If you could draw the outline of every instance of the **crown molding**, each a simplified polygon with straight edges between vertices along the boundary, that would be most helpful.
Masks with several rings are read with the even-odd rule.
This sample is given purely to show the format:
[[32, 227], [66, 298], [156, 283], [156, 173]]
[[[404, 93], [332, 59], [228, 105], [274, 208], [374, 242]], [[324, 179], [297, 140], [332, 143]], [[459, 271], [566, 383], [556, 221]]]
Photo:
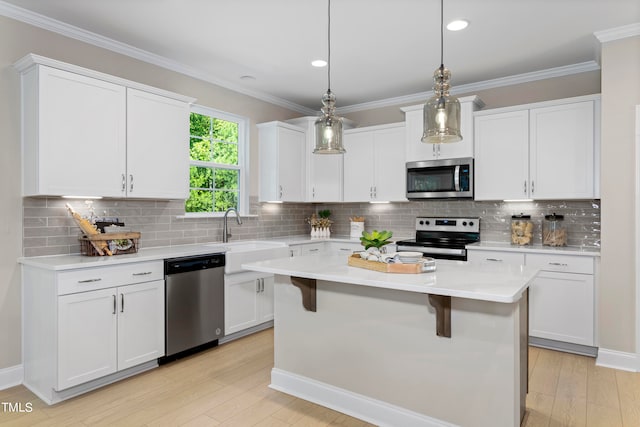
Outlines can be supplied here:
[[[315, 110], [272, 95], [242, 87], [229, 81], [217, 78], [203, 71], [135, 47], [24, 9], [0, 0], [0, 14], [13, 19], [127, 56], [231, 90], [305, 115], [318, 115]], [[500, 87], [597, 70], [601, 67], [594, 60], [572, 65], [463, 85], [452, 87], [451, 94], [469, 93]], [[336, 108], [336, 113], [342, 114], [378, 108], [424, 102], [432, 95], [432, 90], [413, 94], [346, 106]], [[640, 24], [633, 24], [625, 27], [594, 33], [601, 42], [640, 34]]]
[[[483, 81], [469, 84], [454, 86], [450, 91], [452, 95], [460, 94], [473, 93], [478, 91], [548, 79], [592, 71], [601, 69], [599, 65], [595, 60], [581, 63], [511, 76]], [[372, 109], [401, 105], [408, 105], [412, 103], [421, 102], [423, 103], [433, 95], [432, 90], [414, 94], [347, 106], [337, 108], [336, 113], [342, 114]]]
[[629, 25], [623, 26], [601, 31], [595, 32], [594, 35], [599, 42], [602, 43], [613, 41], [629, 37], [640, 36], [640, 23], [635, 23]]
[[294, 103], [262, 92], [250, 90], [233, 83], [213, 76], [200, 70], [167, 58], [103, 36], [31, 11], [13, 5], [0, 0], [0, 15], [20, 21], [46, 30], [124, 55], [219, 86], [248, 96], [304, 114], [316, 114], [315, 110]]

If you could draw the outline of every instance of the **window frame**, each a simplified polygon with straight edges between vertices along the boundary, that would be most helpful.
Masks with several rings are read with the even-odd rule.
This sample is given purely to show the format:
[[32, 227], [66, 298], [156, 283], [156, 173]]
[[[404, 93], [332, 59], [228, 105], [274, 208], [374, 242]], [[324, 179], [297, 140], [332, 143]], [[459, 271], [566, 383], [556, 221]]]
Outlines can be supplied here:
[[[196, 104], [191, 104], [190, 113], [194, 113], [227, 121], [237, 123], [238, 127], [238, 165], [228, 165], [211, 162], [205, 162], [197, 160], [192, 160], [189, 154], [189, 167], [194, 166], [215, 168], [235, 170], [239, 170], [238, 203], [238, 210], [240, 215], [245, 216], [249, 216], [249, 181], [250, 177], [249, 172], [249, 119], [246, 117], [204, 106]], [[185, 212], [184, 216], [187, 218], [210, 218], [223, 217], [225, 212]], [[187, 143], [188, 150], [192, 134], [189, 131], [189, 139]], [[189, 188], [192, 188], [189, 181]]]

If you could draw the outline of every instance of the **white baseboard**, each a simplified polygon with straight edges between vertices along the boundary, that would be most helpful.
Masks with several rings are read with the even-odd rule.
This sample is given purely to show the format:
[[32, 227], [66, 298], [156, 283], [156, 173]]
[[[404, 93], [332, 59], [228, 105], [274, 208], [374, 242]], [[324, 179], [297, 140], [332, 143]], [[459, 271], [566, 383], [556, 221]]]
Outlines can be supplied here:
[[17, 365], [12, 367], [0, 369], [0, 390], [2, 390], [19, 385], [23, 383], [23, 379], [24, 373], [22, 365]]
[[271, 372], [271, 388], [343, 413], [382, 427], [455, 427], [452, 424], [436, 419], [393, 405], [311, 379], [275, 368]]
[[634, 372], [640, 372], [640, 355], [633, 353], [629, 353], [606, 349], [599, 347], [596, 362], [597, 366], [607, 367], [622, 370]]

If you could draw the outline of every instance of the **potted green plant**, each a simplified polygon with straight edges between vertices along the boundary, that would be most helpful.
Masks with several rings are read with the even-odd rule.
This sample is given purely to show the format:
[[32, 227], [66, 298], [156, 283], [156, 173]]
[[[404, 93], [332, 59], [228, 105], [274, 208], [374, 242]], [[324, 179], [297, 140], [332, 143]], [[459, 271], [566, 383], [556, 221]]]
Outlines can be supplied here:
[[361, 244], [364, 246], [365, 250], [373, 247], [379, 249], [388, 244], [392, 242], [389, 241], [393, 234], [391, 231], [382, 230], [382, 231], [373, 230], [370, 234], [365, 231], [362, 232], [362, 237], [360, 237]]

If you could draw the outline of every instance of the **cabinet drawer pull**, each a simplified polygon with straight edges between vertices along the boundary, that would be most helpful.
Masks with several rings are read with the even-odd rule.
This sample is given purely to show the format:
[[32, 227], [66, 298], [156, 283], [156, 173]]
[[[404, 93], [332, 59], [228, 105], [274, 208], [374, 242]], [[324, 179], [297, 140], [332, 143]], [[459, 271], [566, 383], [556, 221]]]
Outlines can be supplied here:
[[87, 283], [98, 282], [102, 280], [101, 278], [93, 278], [95, 279], [91, 279], [81, 280], [77, 282], [79, 283]]
[[319, 251], [319, 248], [312, 248], [314, 249], [309, 249], [309, 252], [315, 252]]
[[134, 273], [131, 275], [136, 276], [142, 276], [152, 274], [151, 270], [146, 272]]
[[547, 263], [550, 265], [557, 266], [568, 266], [568, 264], [566, 263], [552, 262]]
[[339, 248], [340, 251], [349, 251], [350, 253], [351, 249], [349, 248]]
[[486, 258], [487, 261], [498, 262], [503, 262], [503, 259], [491, 258]]

